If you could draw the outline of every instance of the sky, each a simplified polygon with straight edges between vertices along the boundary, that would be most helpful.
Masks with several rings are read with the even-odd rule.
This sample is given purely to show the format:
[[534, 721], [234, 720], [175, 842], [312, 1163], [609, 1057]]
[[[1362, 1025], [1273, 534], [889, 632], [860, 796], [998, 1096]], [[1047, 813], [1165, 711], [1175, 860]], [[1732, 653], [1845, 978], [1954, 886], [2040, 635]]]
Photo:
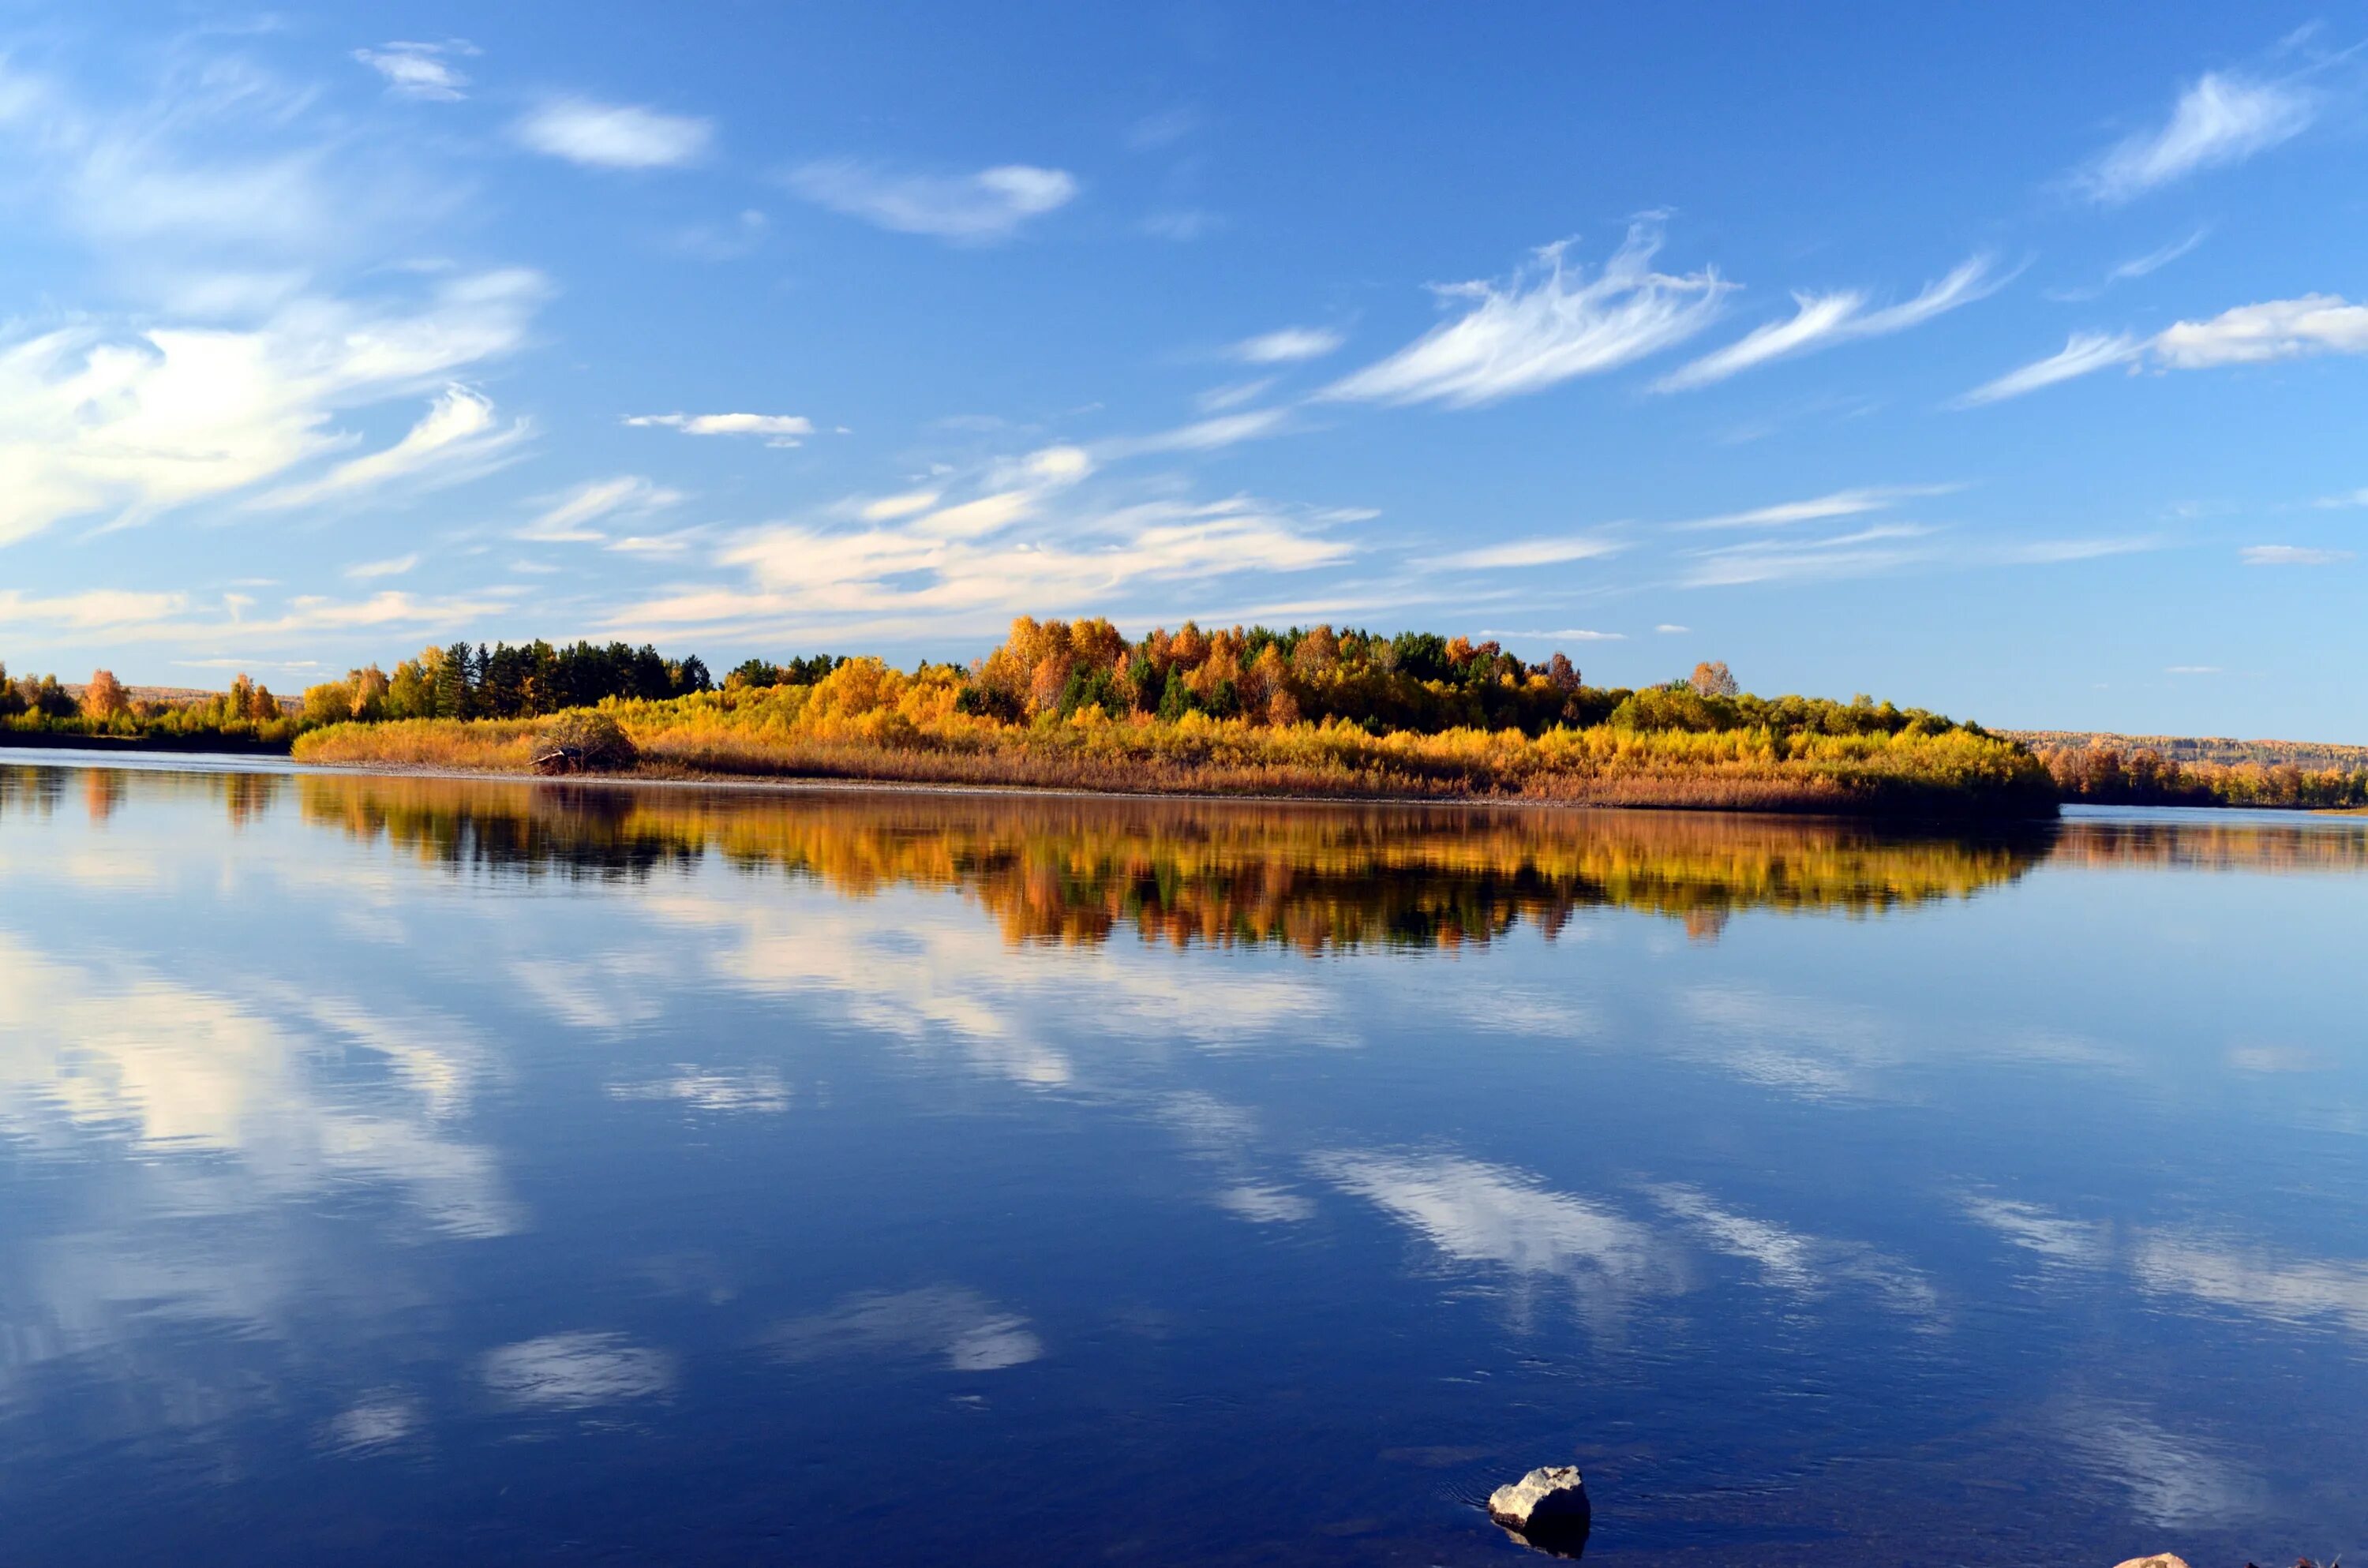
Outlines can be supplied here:
[[1562, 648], [1594, 684], [1641, 685], [1724, 658], [1748, 690], [1887, 697], [1995, 724], [2367, 742], [2368, 5], [373, 5], [278, 10], [0, 4], [0, 655], [11, 670], [215, 687], [245, 670], [283, 690], [452, 641], [627, 639], [716, 666], [820, 651], [968, 661], [1018, 614], [1108, 616], [1132, 635], [1187, 619], [1463, 631], [1536, 660]]

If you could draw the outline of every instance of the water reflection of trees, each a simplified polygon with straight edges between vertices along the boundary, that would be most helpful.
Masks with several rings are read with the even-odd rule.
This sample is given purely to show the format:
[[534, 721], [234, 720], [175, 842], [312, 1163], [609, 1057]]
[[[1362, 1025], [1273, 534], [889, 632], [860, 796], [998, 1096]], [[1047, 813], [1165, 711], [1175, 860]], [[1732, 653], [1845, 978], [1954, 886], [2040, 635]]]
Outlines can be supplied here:
[[2296, 814], [2286, 820], [2229, 819], [2201, 811], [2174, 817], [2136, 820], [2069, 819], [2060, 827], [2049, 855], [2049, 864], [2108, 869], [2133, 869], [2261, 873], [2359, 872], [2368, 869], [2368, 818]]
[[299, 790], [305, 817], [460, 872], [622, 880], [713, 858], [745, 869], [800, 876], [857, 897], [896, 887], [954, 890], [979, 902], [1011, 939], [1099, 944], [1124, 927], [1163, 943], [1275, 943], [1309, 952], [1379, 945], [1434, 947], [1488, 941], [1526, 920], [1552, 936], [1579, 909], [1618, 905], [1682, 919], [1695, 935], [1712, 935], [1735, 910], [1766, 908], [1867, 915], [1973, 892], [2020, 875], [2045, 850], [2045, 838], [1916, 837], [1850, 824], [1700, 814], [1362, 807], [827, 791], [790, 794], [306, 776]]
[[2368, 872], [2368, 823], [2322, 817], [2078, 820], [2014, 836], [1928, 836], [1865, 824], [1703, 813], [1315, 805], [843, 790], [764, 792], [257, 772], [95, 769], [30, 764], [0, 766], [0, 812], [53, 813], [75, 799], [97, 825], [145, 802], [211, 804], [240, 828], [295, 798], [305, 819], [458, 873], [629, 881], [715, 858], [750, 871], [803, 877], [856, 897], [900, 887], [957, 891], [979, 903], [1012, 939], [1099, 944], [1123, 928], [1165, 943], [1274, 943], [1310, 952], [1372, 945], [1448, 946], [1487, 941], [1526, 921], [1553, 935], [1579, 909], [1613, 905], [1679, 919], [1694, 936], [1713, 936], [1734, 912], [1755, 908], [1866, 915], [1973, 893], [2040, 866], [2272, 873]]
[[150, 802], [171, 801], [221, 805], [233, 827], [243, 827], [263, 816], [284, 796], [292, 780], [290, 774], [261, 771], [199, 771], [193, 769], [129, 769], [66, 764], [0, 764], [0, 812], [53, 813], [64, 803], [70, 788], [78, 793], [92, 823], [104, 824], [132, 798]]

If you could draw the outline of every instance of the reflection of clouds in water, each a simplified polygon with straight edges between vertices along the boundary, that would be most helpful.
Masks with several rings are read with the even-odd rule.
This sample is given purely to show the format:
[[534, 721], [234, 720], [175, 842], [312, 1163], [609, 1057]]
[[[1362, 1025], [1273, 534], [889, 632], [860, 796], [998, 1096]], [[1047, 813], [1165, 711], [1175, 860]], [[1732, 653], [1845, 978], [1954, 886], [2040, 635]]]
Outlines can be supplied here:
[[418, 1402], [398, 1392], [369, 1395], [335, 1417], [324, 1426], [320, 1447], [331, 1453], [344, 1457], [364, 1457], [399, 1445], [418, 1432], [425, 1423], [425, 1414]]
[[426, 1104], [426, 1116], [370, 1112], [328, 1104], [306, 1038], [227, 997], [120, 969], [101, 972], [51, 961], [0, 937], [0, 962], [11, 978], [0, 991], [0, 1123], [38, 1147], [73, 1148], [92, 1131], [120, 1129], [154, 1150], [234, 1153], [259, 1193], [246, 1193], [234, 1207], [359, 1177], [401, 1188], [434, 1225], [463, 1236], [504, 1234], [518, 1223], [487, 1150], [446, 1140], [433, 1126], [433, 1116], [458, 1096], [473, 1070], [466, 1060], [392, 1019], [339, 1001], [315, 999], [293, 1009], [324, 1031], [380, 1052]]
[[675, 1385], [674, 1359], [664, 1352], [634, 1345], [614, 1333], [574, 1332], [552, 1335], [500, 1347], [484, 1355], [479, 1368], [482, 1381], [500, 1399], [515, 1405], [569, 1411], [665, 1394]]
[[663, 919], [734, 934], [737, 940], [712, 956], [712, 976], [685, 977], [686, 987], [718, 980], [754, 995], [772, 997], [805, 993], [831, 996], [851, 1021], [928, 1050], [950, 1044], [982, 1073], [1036, 1087], [1068, 1087], [1077, 1075], [1070, 1056], [1046, 1040], [1048, 1022], [1106, 1033], [1130, 1028], [1212, 1048], [1229, 1047], [1286, 1030], [1301, 1040], [1327, 1027], [1332, 999], [1315, 980], [1301, 974], [1255, 975], [1229, 965], [1221, 983], [1211, 983], [1206, 968], [1161, 953], [1013, 946], [962, 910], [950, 916], [940, 903], [916, 896], [890, 896], [815, 912], [684, 892], [650, 899], [645, 906]]
[[611, 1098], [622, 1101], [672, 1101], [704, 1111], [780, 1113], [788, 1109], [791, 1095], [777, 1074], [768, 1071], [739, 1073], [704, 1072], [688, 1064], [678, 1064], [675, 1076], [643, 1082], [611, 1084], [607, 1090]]
[[667, 955], [620, 949], [586, 957], [519, 959], [507, 967], [512, 980], [552, 1017], [572, 1027], [598, 1032], [621, 1033], [655, 1021], [665, 1014], [667, 983], [686, 981], [681, 966]]
[[1258, 1126], [1254, 1113], [1201, 1091], [1186, 1090], [1159, 1096], [1153, 1108], [1153, 1116], [1175, 1133], [1190, 1156], [1216, 1165], [1231, 1181], [1212, 1197], [1221, 1210], [1257, 1223], [1295, 1222], [1312, 1218], [1316, 1210], [1312, 1200], [1280, 1183], [1261, 1178], [1255, 1168]]
[[2239, 1071], [2260, 1074], [2317, 1073], [2330, 1070], [2333, 1064], [2324, 1054], [2303, 1047], [2256, 1044], [2231, 1048], [2226, 1054], [2227, 1064]]
[[2141, 1287], [2158, 1294], [2180, 1294], [2217, 1306], [2231, 1308], [2284, 1324], [2303, 1324], [2331, 1316], [2357, 1334], [2368, 1334], [2368, 1264], [2314, 1260], [2298, 1261], [2261, 1248], [2158, 1233], [2139, 1237], [2132, 1250], [2131, 1267]]
[[1604, 1207], [1549, 1187], [1524, 1173], [1452, 1155], [1389, 1155], [1334, 1152], [1310, 1157], [1309, 1168], [1342, 1190], [1370, 1200], [1453, 1260], [1500, 1267], [1518, 1276], [1565, 1279], [1590, 1311], [1613, 1310], [1634, 1295], [1681, 1289], [1682, 1281], [1670, 1253], [1649, 1228]]
[[1475, 1014], [1467, 1012], [1463, 1017], [1469, 1027], [1502, 1033], [1554, 1038], [1593, 1038], [1604, 1030], [1600, 1015], [1586, 1004], [1545, 991], [1506, 990], [1490, 992], [1486, 1007]]
[[1240, 1218], [1258, 1223], [1283, 1223], [1303, 1221], [1313, 1218], [1316, 1209], [1311, 1199], [1284, 1187], [1250, 1182], [1225, 1188], [1215, 1194], [1216, 1205]]
[[2251, 1513], [2261, 1489], [2256, 1478], [2202, 1442], [2171, 1432], [2127, 1408], [2083, 1403], [2075, 1405], [2064, 1415], [2063, 1433], [2066, 1447], [2087, 1469], [2126, 1492], [2133, 1513], [2157, 1527], [2226, 1526], [2232, 1518]]
[[1950, 1037], [1937, 1034], [1931, 1017], [1902, 1018], [1829, 998], [1787, 995], [1746, 986], [1715, 984], [1692, 987], [1679, 994], [1677, 1008], [1694, 1034], [1671, 1040], [1674, 1053], [1722, 1069], [1748, 1083], [1815, 1101], [1896, 1099], [1922, 1093], [1901, 1078], [1908, 1069], [1947, 1064], [1952, 1057], [2121, 1073], [2135, 1065], [2127, 1052], [2075, 1032], [2055, 1028], [2016, 1028]]
[[[2304, 1326], [2332, 1318], [2352, 1332], [2368, 1335], [2368, 1261], [2299, 1258], [2265, 1247], [2191, 1233], [2148, 1229], [2131, 1233], [2123, 1261], [2139, 1288], [2156, 1296], [2180, 1296], [2287, 1326]], [[2039, 1205], [1975, 1196], [1963, 1202], [1969, 1216], [2052, 1263], [2101, 1271], [2116, 1262], [2112, 1229], [2105, 1222], [2070, 1220]]]
[[848, 1298], [829, 1312], [782, 1323], [767, 1338], [772, 1352], [790, 1361], [811, 1361], [851, 1356], [940, 1356], [951, 1370], [975, 1372], [997, 1370], [1037, 1360], [1045, 1348], [1025, 1318], [965, 1288], [939, 1285], [900, 1293], [866, 1293]]
[[1680, 1184], [1661, 1184], [1645, 1189], [1659, 1207], [1694, 1229], [1715, 1250], [1757, 1265], [1769, 1285], [1808, 1295], [1840, 1281], [1864, 1286], [1893, 1309], [1929, 1321], [1937, 1313], [1940, 1298], [1920, 1272], [1866, 1245], [1805, 1234], [1721, 1207], [1698, 1188]]
[[1713, 1054], [1714, 1062], [1747, 1081], [1815, 1099], [1869, 1096], [1874, 1093], [1872, 1072], [1897, 1064], [1899, 1054], [1879, 1019], [1869, 1012], [1817, 999], [1782, 996], [1738, 986], [1707, 985], [1688, 989], [1679, 997], [1679, 1008], [1698, 1028], [1725, 1040]]
[[2015, 1244], [2039, 1256], [2048, 1263], [2085, 1268], [2102, 1268], [2111, 1262], [2112, 1245], [2110, 1228], [2102, 1223], [2069, 1220], [2036, 1204], [1971, 1194], [1961, 1201], [1967, 1215]]

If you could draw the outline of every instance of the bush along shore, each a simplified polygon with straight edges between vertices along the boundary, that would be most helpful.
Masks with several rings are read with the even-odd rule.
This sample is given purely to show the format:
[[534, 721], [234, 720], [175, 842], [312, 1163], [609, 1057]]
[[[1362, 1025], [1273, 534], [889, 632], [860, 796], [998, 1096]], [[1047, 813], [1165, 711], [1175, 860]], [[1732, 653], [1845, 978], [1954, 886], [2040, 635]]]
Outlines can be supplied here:
[[1884, 703], [1747, 696], [1723, 665], [1701, 665], [1691, 678], [1641, 690], [1588, 687], [1564, 655], [1529, 665], [1493, 643], [1421, 634], [1183, 629], [1129, 641], [1105, 621], [1020, 619], [1004, 643], [969, 667], [929, 664], [906, 673], [871, 658], [812, 658], [782, 665], [750, 660], [715, 686], [696, 660], [671, 665], [641, 650], [584, 716], [580, 683], [562, 690], [564, 661], [587, 649], [450, 650], [406, 663], [391, 680], [368, 670], [307, 692], [293, 755], [310, 764], [502, 773], [604, 772], [662, 778], [868, 780], [912, 784], [1317, 798], [1512, 800], [1610, 805], [1989, 817], [2040, 817], [2055, 812], [2055, 784], [2028, 748], [1969, 724]]

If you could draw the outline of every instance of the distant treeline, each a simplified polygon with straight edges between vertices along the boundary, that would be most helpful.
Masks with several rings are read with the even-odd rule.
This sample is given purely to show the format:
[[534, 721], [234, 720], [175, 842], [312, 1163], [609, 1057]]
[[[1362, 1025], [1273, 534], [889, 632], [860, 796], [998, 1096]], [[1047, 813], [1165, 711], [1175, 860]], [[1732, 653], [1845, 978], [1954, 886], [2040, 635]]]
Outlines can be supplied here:
[[2305, 767], [2292, 762], [2180, 762], [2147, 746], [2126, 753], [2112, 745], [2043, 745], [2036, 750], [2066, 801], [2084, 803], [2325, 809], [2368, 808], [2368, 768]]
[[2181, 765], [2212, 764], [2226, 766], [2254, 764], [2266, 767], [2291, 766], [2308, 771], [2368, 772], [2368, 745], [2202, 736], [2135, 735], [2097, 732], [2042, 731], [2003, 731], [2006, 734], [2038, 750], [2117, 752], [2126, 758], [2142, 752], [2152, 752], [2166, 761]]
[[446, 648], [428, 648], [386, 675], [375, 665], [352, 671], [344, 678], [306, 688], [302, 715], [304, 727], [347, 722], [372, 722], [415, 719], [509, 719], [540, 717], [617, 699], [656, 700], [714, 689], [707, 665], [696, 656], [668, 661], [648, 643], [637, 648], [620, 641], [602, 645], [581, 641], [564, 648], [541, 640], [520, 645], [456, 642]]
[[298, 731], [298, 722], [268, 689], [240, 674], [226, 691], [188, 700], [169, 701], [134, 697], [110, 672], [100, 670], [77, 692], [62, 686], [53, 674], [12, 681], [0, 663], [0, 731], [22, 734], [63, 734], [107, 740], [149, 740], [192, 744], [217, 742], [237, 748], [285, 749]]
[[1073, 719], [1081, 710], [1098, 709], [1112, 720], [1141, 716], [1172, 722], [1192, 713], [1276, 727], [1345, 721], [1373, 733], [1518, 730], [1533, 737], [1554, 727], [1705, 732], [1763, 728], [1779, 734], [1850, 735], [1980, 732], [1936, 714], [1859, 698], [1850, 704], [1797, 697], [1763, 699], [1744, 695], [1725, 663], [1703, 663], [1690, 676], [1640, 691], [1587, 687], [1578, 667], [1560, 651], [1543, 663], [1525, 663], [1495, 642], [1409, 631], [1387, 637], [1360, 630], [1238, 628], [1204, 631], [1192, 623], [1129, 642], [1106, 620], [1042, 621], [1020, 617], [1005, 642], [971, 668], [957, 699], [958, 710], [1016, 724]]

